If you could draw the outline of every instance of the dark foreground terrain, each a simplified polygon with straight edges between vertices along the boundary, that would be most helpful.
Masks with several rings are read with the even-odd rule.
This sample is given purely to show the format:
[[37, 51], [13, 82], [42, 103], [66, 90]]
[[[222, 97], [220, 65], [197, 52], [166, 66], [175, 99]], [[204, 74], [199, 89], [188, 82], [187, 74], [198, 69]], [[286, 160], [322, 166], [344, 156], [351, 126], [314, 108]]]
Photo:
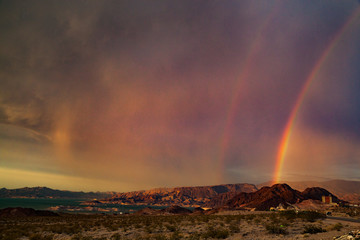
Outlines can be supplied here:
[[0, 218], [0, 239], [29, 239], [33, 240], [50, 239], [164, 239], [277, 239], [331, 239], [360, 228], [360, 223], [341, 222], [328, 219], [322, 214], [314, 212], [299, 212], [298, 214], [293, 211], [275, 212], [259, 212], [229, 211], [210, 215], [194, 214], [170, 215], [89, 215], [61, 214], [57, 216], [12, 217]]

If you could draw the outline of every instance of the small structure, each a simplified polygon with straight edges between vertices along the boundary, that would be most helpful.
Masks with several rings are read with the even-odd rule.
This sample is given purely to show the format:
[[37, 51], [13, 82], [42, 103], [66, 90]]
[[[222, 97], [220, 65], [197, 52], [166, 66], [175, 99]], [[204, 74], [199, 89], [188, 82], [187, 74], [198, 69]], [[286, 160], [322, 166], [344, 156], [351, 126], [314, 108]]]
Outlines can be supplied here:
[[284, 204], [280, 203], [276, 208], [277, 211], [285, 211], [286, 210], [286, 206]]
[[322, 202], [326, 204], [332, 204], [333, 203], [331, 194], [330, 196], [322, 196]]

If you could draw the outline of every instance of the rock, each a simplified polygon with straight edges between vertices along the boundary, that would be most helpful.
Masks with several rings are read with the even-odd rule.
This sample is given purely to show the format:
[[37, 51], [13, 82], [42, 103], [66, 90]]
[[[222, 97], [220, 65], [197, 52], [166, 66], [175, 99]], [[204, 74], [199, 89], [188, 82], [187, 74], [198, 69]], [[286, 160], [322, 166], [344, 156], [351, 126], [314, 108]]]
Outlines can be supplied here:
[[348, 240], [352, 239], [356, 240], [360, 239], [360, 230], [354, 230], [356, 231], [352, 231], [347, 234], [341, 236], [335, 237], [332, 239], [341, 240]]

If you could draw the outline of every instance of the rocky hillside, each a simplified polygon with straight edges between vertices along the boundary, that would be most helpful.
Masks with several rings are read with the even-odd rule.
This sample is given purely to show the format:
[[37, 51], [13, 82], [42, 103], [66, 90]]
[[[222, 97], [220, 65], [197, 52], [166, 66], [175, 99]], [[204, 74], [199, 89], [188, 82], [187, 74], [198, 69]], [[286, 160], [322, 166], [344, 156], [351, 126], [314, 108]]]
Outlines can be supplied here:
[[25, 186], [25, 188], [13, 189], [0, 188], [0, 198], [68, 198], [87, 199], [104, 198], [111, 197], [114, 193], [92, 192], [75, 192], [71, 191], [55, 190], [50, 188], [44, 187], [34, 187], [30, 188]]
[[229, 200], [234, 198], [234, 197], [240, 193], [237, 192], [229, 192], [225, 193], [219, 194], [215, 196], [208, 202], [203, 205], [203, 207], [211, 208], [224, 206]]
[[252, 192], [257, 190], [256, 185], [248, 184], [228, 184], [224, 185], [209, 186], [187, 187], [166, 188], [158, 189], [154, 189], [146, 191], [138, 191], [122, 193], [115, 194], [113, 197], [99, 201], [102, 203], [109, 203], [132, 204], [155, 205], [169, 205], [192, 206], [197, 206], [202, 205], [210, 201], [214, 197], [220, 194], [225, 193], [234, 192], [232, 193], [247, 192]]
[[[360, 181], [335, 180], [331, 180], [329, 181], [305, 181], [293, 182], [287, 181], [286, 183], [293, 188], [302, 191], [308, 188], [314, 187], [318, 187], [326, 189], [334, 194], [343, 200], [351, 202], [360, 202]], [[258, 189], [264, 186], [271, 186], [273, 182], [268, 182], [257, 185]]]
[[253, 193], [241, 193], [236, 196], [228, 201], [226, 205], [232, 208], [237, 208], [241, 207], [254, 208], [257, 210], [266, 210], [272, 207], [277, 207], [280, 203], [284, 204], [288, 203], [292, 204], [298, 201], [303, 199], [300, 192], [291, 188], [291, 187], [285, 184], [277, 184], [271, 187], [264, 187], [257, 191]]
[[[217, 196], [203, 206], [210, 207], [227, 207], [232, 209], [241, 208], [254, 208], [257, 210], [267, 210], [271, 207], [276, 207], [280, 204], [286, 205], [298, 203], [304, 200], [310, 199], [319, 200], [324, 195], [332, 195], [334, 201], [339, 201], [337, 197], [333, 195], [325, 189], [319, 188], [309, 188], [302, 192], [292, 189], [289, 185], [285, 184], [276, 184], [270, 187], [263, 187], [259, 190], [254, 192], [248, 193], [243, 192], [239, 193], [232, 197], [228, 193], [227, 195], [223, 194]], [[230, 199], [226, 199], [230, 197]]]

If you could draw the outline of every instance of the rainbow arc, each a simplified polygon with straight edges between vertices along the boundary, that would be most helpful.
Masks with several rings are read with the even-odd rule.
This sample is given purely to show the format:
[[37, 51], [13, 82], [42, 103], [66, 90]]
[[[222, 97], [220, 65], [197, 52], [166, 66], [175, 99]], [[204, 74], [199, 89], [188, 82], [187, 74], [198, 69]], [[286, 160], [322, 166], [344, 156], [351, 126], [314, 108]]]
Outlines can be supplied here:
[[256, 59], [255, 58], [257, 54], [261, 49], [261, 45], [263, 38], [263, 34], [266, 30], [279, 10], [280, 6], [276, 2], [271, 11], [258, 29], [255, 37], [250, 47], [245, 61], [242, 68], [233, 92], [229, 107], [223, 134], [221, 140], [220, 147], [219, 162], [221, 166], [219, 166], [221, 174], [222, 175], [224, 171], [225, 158], [231, 136], [231, 132], [237, 110], [238, 105], [241, 98], [241, 92], [244, 80], [245, 80], [249, 77], [251, 72], [256, 64], [254, 64]]
[[293, 108], [290, 114], [282, 135], [277, 153], [276, 160], [273, 182], [276, 183], [281, 182], [281, 178], [283, 166], [285, 161], [285, 155], [286, 155], [292, 133], [300, 110], [304, 101], [306, 95], [312, 83], [316, 77], [322, 67], [330, 55], [333, 50], [337, 45], [340, 41], [343, 35], [360, 15], [360, 7], [357, 7], [347, 20], [337, 32], [327, 45], [325, 49], [321, 55], [318, 59], [311, 71], [307, 77], [303, 86], [297, 98]]

